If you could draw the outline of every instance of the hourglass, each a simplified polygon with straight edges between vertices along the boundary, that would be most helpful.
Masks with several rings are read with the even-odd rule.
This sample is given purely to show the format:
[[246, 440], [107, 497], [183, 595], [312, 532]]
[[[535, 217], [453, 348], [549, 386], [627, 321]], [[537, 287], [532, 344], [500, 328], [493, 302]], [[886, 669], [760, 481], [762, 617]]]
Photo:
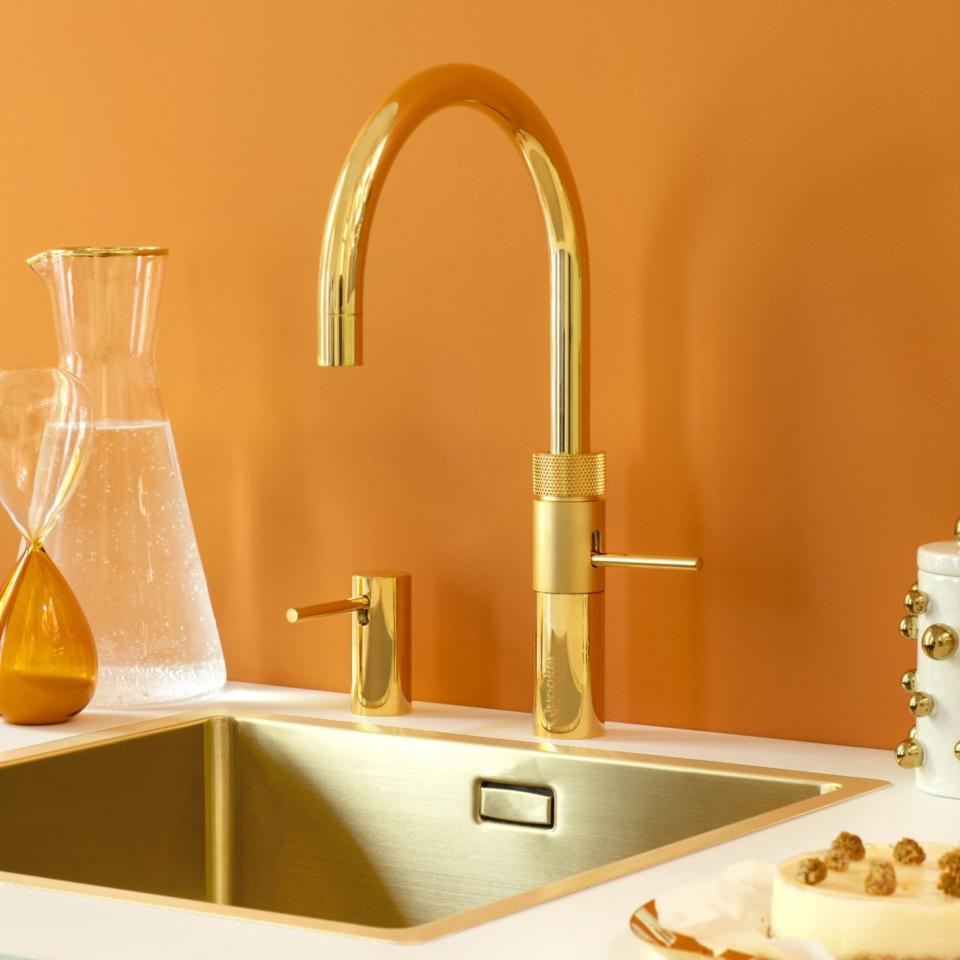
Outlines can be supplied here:
[[97, 674], [96, 650], [88, 622], [71, 588], [42, 546], [74, 490], [88, 458], [93, 439], [90, 395], [75, 377], [55, 369], [0, 371], [0, 501], [23, 537], [21, 553], [0, 594], [0, 713], [9, 722], [19, 724], [47, 724], [65, 721], [83, 709], [93, 696]]

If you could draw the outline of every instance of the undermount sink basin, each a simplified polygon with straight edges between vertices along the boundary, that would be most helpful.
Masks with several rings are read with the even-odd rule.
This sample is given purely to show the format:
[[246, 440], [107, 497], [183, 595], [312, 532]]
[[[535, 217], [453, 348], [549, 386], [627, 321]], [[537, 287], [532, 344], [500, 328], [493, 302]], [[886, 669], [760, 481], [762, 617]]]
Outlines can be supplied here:
[[528, 744], [305, 719], [205, 712], [149, 721], [9, 755], [0, 764], [0, 879], [401, 942], [430, 939], [667, 860], [877, 788], [885, 782], [644, 756], [546, 744]]

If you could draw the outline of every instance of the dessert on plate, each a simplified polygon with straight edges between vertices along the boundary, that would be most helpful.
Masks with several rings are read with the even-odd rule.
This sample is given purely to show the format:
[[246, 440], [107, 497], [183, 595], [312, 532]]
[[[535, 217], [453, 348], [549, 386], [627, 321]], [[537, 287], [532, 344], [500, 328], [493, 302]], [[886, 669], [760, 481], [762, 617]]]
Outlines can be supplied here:
[[857, 836], [842, 832], [829, 849], [797, 856], [779, 864], [774, 880], [771, 914], [771, 936], [779, 938], [799, 938], [819, 941], [841, 960], [960, 960], [960, 849], [944, 843], [919, 843], [907, 837], [894, 845], [863, 844]]

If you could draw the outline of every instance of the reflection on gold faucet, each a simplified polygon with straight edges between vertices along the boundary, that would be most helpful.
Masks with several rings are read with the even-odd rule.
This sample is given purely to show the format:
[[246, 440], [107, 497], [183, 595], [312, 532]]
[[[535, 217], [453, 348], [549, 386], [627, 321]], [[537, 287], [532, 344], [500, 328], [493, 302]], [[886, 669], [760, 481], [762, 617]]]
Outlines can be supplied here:
[[319, 363], [323, 366], [353, 366], [362, 363], [362, 282], [370, 221], [386, 175], [398, 151], [423, 120], [441, 108], [459, 104], [479, 109], [497, 122], [518, 147], [533, 180], [547, 229], [551, 276], [550, 452], [534, 454], [534, 546], [533, 583], [536, 605], [536, 673], [534, 727], [539, 736], [582, 738], [601, 735], [604, 715], [603, 641], [604, 567], [616, 566], [700, 569], [699, 559], [615, 555], [603, 553], [605, 467], [603, 454], [588, 452], [588, 276], [585, 228], [574, 180], [560, 143], [543, 114], [525, 93], [505, 78], [482, 67], [446, 64], [423, 72], [401, 85], [375, 110], [355, 141], [337, 181], [325, 226], [319, 276]]

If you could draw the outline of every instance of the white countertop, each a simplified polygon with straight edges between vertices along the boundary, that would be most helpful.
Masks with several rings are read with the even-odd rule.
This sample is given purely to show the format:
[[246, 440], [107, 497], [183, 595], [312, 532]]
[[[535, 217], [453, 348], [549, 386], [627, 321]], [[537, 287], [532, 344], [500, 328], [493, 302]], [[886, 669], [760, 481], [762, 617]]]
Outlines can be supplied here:
[[[877, 842], [892, 842], [907, 834], [920, 839], [954, 841], [958, 802], [924, 795], [914, 788], [912, 772], [900, 771], [886, 751], [608, 723], [606, 737], [583, 745], [648, 754], [759, 765], [837, 775], [873, 777], [893, 781], [893, 786], [694, 854], [532, 908], [453, 935], [416, 946], [397, 946], [307, 930], [95, 897], [0, 884], [0, 952], [34, 960], [162, 960], [225, 957], [235, 960], [342, 958], [361, 960], [412, 950], [419, 960], [528, 956], [545, 953], [552, 958], [637, 958], [645, 953], [626, 925], [633, 909], [661, 891], [745, 859], [777, 861], [800, 851], [824, 846], [843, 828]], [[378, 724], [517, 740], [533, 740], [529, 714], [420, 703], [408, 717], [378, 719]], [[221, 694], [193, 706], [212, 704], [329, 719], [354, 720], [346, 694], [230, 683]], [[123, 712], [88, 711], [69, 724], [58, 727], [14, 727], [0, 723], [0, 752], [188, 709]]]

